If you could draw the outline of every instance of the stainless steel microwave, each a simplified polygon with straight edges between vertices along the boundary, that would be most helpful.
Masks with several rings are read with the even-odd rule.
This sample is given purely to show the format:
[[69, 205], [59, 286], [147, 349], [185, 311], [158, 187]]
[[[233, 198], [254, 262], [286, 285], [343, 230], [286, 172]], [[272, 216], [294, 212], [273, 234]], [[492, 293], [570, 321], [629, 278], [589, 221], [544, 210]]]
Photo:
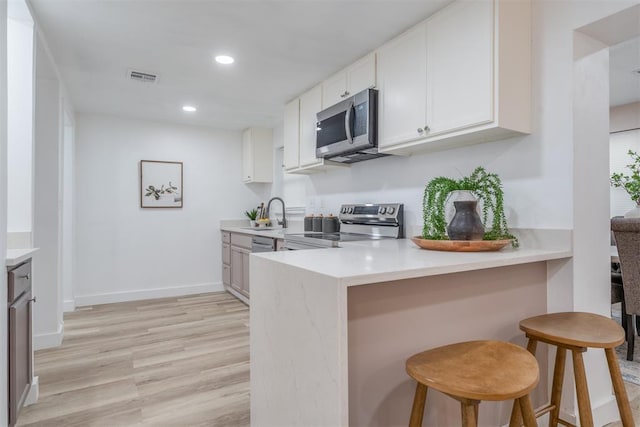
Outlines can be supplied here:
[[386, 155], [378, 153], [377, 142], [377, 111], [378, 91], [374, 89], [367, 89], [336, 104], [322, 111], [317, 114], [316, 143], [316, 157], [343, 163], [351, 163], [380, 157]]

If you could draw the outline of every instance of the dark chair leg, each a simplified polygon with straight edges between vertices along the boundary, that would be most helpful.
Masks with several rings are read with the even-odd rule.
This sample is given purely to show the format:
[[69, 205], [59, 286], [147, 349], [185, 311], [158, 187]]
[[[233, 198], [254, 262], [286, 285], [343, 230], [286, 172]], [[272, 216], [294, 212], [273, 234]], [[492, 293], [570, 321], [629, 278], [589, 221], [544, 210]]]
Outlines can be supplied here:
[[627, 334], [626, 332], [627, 340], [627, 347], [628, 345], [627, 354], [627, 361], [633, 361], [634, 349], [635, 327], [634, 329], [633, 315], [626, 314], [625, 318], [626, 316], [627, 322]]
[[626, 308], [624, 300], [621, 303], [621, 324], [625, 332], [625, 336], [626, 338], [627, 326], [627, 321]]

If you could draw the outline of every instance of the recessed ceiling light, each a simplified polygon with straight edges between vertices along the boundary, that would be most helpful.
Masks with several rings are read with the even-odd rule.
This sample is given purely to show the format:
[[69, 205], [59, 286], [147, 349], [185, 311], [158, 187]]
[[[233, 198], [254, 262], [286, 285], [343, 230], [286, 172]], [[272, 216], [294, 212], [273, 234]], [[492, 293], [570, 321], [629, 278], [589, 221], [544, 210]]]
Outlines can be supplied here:
[[219, 55], [215, 57], [216, 62], [226, 65], [232, 64], [234, 62], [234, 58], [230, 56], [226, 55]]
[[197, 108], [193, 106], [187, 105], [186, 105], [182, 107], [183, 111], [188, 112], [193, 112], [197, 111]]

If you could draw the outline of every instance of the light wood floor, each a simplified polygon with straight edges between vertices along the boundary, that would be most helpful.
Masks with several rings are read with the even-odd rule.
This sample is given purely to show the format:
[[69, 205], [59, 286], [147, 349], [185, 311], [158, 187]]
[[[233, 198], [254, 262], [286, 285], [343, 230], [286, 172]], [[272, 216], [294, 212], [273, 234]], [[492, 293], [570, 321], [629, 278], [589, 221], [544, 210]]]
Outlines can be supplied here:
[[35, 372], [41, 382], [39, 403], [23, 409], [18, 421], [20, 426], [249, 426], [249, 312], [246, 306], [225, 292], [185, 297], [142, 301], [86, 307], [65, 315], [65, 337], [62, 347], [35, 352]]
[[[65, 337], [62, 347], [36, 352], [35, 369], [40, 381], [40, 397], [38, 403], [23, 409], [18, 421], [18, 426], [110, 426], [227, 426], [240, 427], [249, 425], [249, 312], [246, 306], [227, 293], [215, 293], [185, 297], [151, 300], [84, 307], [73, 313], [65, 313]], [[640, 386], [627, 385], [635, 422], [640, 426]], [[609, 426], [622, 426], [618, 422]]]

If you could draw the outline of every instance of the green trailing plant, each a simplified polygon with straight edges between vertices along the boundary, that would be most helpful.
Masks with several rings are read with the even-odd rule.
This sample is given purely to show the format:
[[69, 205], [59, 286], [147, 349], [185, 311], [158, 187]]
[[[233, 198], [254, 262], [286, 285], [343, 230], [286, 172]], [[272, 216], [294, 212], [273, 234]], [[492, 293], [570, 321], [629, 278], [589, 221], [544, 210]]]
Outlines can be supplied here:
[[631, 176], [616, 172], [612, 174], [610, 181], [612, 186], [616, 188], [623, 188], [635, 203], [640, 205], [640, 155], [632, 150], [629, 150], [627, 154], [632, 158], [633, 163], [626, 165], [626, 168], [630, 170]]
[[[423, 199], [423, 214], [424, 224], [422, 238], [436, 240], [448, 240], [446, 233], [445, 205], [452, 192], [457, 191], [468, 191], [474, 194], [482, 206], [482, 221], [485, 226], [484, 240], [492, 240], [511, 239], [513, 248], [518, 246], [518, 239], [509, 232], [505, 215], [502, 184], [498, 175], [494, 173], [489, 173], [482, 167], [477, 167], [470, 176], [457, 180], [446, 177], [437, 177], [431, 180], [425, 187]], [[491, 215], [491, 227], [487, 229], [488, 216]]]
[[257, 217], [258, 211], [255, 209], [253, 209], [249, 211], [245, 211], [245, 214], [250, 220], [255, 221]]

